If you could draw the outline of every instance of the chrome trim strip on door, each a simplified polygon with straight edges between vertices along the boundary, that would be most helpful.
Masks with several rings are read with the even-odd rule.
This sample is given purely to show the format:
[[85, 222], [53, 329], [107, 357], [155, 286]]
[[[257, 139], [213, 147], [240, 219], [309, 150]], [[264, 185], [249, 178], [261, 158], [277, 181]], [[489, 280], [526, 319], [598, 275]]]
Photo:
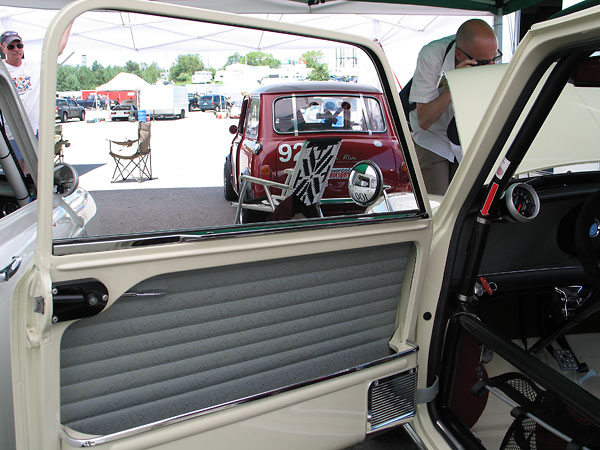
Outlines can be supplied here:
[[418, 347], [416, 346], [407, 350], [358, 366], [334, 373], [330, 375], [280, 388], [207, 408], [191, 412], [112, 434], [84, 439], [72, 437], [63, 425], [60, 431], [61, 439], [67, 444], [76, 447], [90, 447], [130, 437], [161, 428], [185, 421], [221, 411], [257, 400], [262, 399], [307, 386], [373, 367], [408, 355], [418, 351]]
[[[340, 216], [313, 220], [302, 219], [295, 221], [264, 223], [242, 226], [194, 231], [153, 232], [134, 234], [130, 236], [110, 236], [88, 237], [80, 240], [72, 239], [56, 241], [53, 245], [53, 255], [59, 256], [118, 250], [155, 245], [163, 245], [180, 243], [197, 242], [213, 239], [244, 237], [251, 233], [255, 235], [273, 234], [279, 232], [315, 230], [334, 226], [354, 226], [358, 224], [377, 223], [399, 220], [415, 220], [428, 218], [426, 213], [411, 211], [399, 211], [399, 212], [380, 214], [371, 214], [347, 217]], [[413, 230], [420, 230], [426, 228], [427, 224], [421, 224], [413, 223]]]

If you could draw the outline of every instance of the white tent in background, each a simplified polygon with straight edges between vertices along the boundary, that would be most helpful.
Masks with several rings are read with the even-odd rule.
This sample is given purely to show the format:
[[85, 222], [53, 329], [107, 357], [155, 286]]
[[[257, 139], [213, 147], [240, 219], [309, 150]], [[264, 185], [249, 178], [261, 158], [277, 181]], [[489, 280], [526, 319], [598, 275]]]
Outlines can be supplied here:
[[[289, 55], [308, 49], [304, 39], [283, 36], [277, 41], [272, 33], [269, 39], [259, 33], [250, 33], [238, 28], [206, 26], [201, 30], [192, 22], [149, 15], [111, 11], [88, 12], [75, 20], [67, 46], [58, 63], [89, 65], [96, 61], [103, 65], [123, 65], [129, 60], [140, 63], [157, 63], [162, 69], [169, 69], [178, 55], [198, 54], [208, 66], [218, 69], [223, 66], [228, 56], [236, 52], [243, 54], [257, 50], [272, 53], [274, 49], [288, 50]], [[423, 45], [434, 39], [453, 34], [461, 23], [468, 18], [478, 15], [491, 24], [494, 16], [490, 13], [409, 5], [333, 0], [308, 6], [306, 1], [281, 0], [233, 1], [211, 0], [166, 0], [171, 2], [246, 14], [257, 17], [360, 35], [369, 39], [377, 39], [385, 51], [400, 83], [405, 83], [412, 75], [418, 52]], [[40, 53], [46, 28], [56, 13], [53, 9], [63, 6], [71, 0], [27, 0], [26, 5], [44, 9], [16, 7], [11, 5], [23, 5], [22, 1], [0, 0], [0, 10], [0, 22], [3, 30], [16, 30], [25, 40], [27, 58]], [[512, 52], [508, 44], [502, 48], [508, 60]], [[327, 42], [321, 41], [316, 48], [327, 48]]]
[[150, 86], [150, 84], [138, 76], [134, 74], [129, 73], [121, 72], [108, 82], [95, 88], [98, 91], [137, 91], [142, 89], [145, 87]]

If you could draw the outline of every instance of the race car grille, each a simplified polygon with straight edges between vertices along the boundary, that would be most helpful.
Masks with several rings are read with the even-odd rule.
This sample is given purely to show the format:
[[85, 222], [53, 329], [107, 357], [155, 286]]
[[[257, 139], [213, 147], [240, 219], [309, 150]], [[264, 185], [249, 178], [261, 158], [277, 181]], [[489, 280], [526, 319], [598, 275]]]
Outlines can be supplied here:
[[368, 432], [372, 432], [380, 429], [397, 425], [414, 416], [415, 404], [415, 394], [417, 379], [417, 369], [412, 369], [374, 382], [370, 385], [368, 395]]

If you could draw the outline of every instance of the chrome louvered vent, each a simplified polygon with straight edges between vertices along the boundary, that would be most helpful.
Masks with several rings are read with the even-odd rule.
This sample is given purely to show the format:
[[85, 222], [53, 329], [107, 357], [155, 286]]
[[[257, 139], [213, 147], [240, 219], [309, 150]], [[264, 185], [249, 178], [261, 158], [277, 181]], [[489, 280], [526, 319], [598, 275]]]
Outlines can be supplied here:
[[386, 378], [374, 381], [369, 387], [368, 398], [368, 432], [372, 432], [380, 429], [398, 424], [414, 416], [415, 408], [415, 396], [417, 381], [417, 369], [415, 368]]

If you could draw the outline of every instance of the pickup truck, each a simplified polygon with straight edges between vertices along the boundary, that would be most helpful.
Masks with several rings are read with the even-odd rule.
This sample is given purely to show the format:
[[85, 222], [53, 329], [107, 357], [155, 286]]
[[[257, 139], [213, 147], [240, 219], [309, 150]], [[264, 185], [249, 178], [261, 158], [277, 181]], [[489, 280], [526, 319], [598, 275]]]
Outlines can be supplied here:
[[81, 121], [85, 121], [85, 112], [84, 107], [79, 105], [74, 101], [70, 99], [62, 99], [56, 98], [56, 110], [55, 119], [60, 121], [64, 123], [73, 118], [77, 118]]
[[85, 99], [79, 99], [75, 100], [77, 104], [87, 109], [95, 109], [96, 107], [103, 108], [105, 105], [105, 99], [98, 97], [97, 103], [96, 100], [96, 96], [94, 95], [90, 95]]

